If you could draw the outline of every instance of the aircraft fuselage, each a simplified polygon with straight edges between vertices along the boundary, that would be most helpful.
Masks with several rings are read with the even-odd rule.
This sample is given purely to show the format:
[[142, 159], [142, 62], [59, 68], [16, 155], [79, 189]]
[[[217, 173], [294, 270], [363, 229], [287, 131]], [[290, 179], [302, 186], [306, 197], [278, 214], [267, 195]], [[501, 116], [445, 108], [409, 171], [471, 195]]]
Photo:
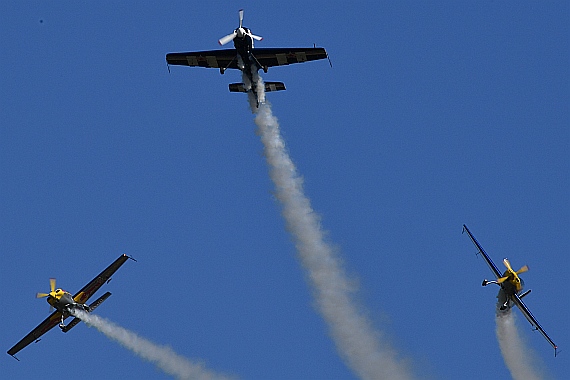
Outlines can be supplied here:
[[249, 81], [249, 83], [245, 83], [245, 86], [248, 91], [252, 91], [258, 103], [263, 102], [263, 100], [259, 99], [257, 91], [258, 79], [257, 72], [261, 67], [256, 60], [252, 53], [253, 47], [253, 40], [249, 35], [245, 34], [242, 38], [238, 37], [234, 38], [234, 46], [238, 54], [238, 67], [245, 74]]
[[504, 311], [509, 310], [512, 305], [511, 301], [511, 297], [515, 294], [519, 294], [523, 289], [524, 283], [516, 274], [510, 273], [507, 270], [504, 274], [504, 276], [510, 276], [510, 278], [500, 284], [501, 288], [497, 296], [498, 302], [501, 306], [499, 310]]
[[47, 302], [57, 310], [62, 313], [66, 319], [70, 314], [70, 310], [74, 308], [86, 310], [85, 305], [76, 302], [71, 294], [65, 291], [61, 291], [61, 296], [57, 297], [51, 296], [51, 295], [47, 298]]

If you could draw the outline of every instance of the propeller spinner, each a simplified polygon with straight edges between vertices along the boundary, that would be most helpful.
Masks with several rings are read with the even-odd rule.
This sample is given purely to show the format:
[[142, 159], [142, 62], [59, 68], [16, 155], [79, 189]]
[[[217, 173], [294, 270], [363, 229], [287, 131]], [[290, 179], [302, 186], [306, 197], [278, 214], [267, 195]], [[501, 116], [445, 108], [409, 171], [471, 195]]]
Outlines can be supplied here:
[[239, 27], [230, 34], [219, 39], [219, 44], [224, 45], [231, 41], [233, 41], [236, 37], [243, 38], [247, 35], [254, 39], [259, 41], [263, 39], [262, 37], [252, 34], [248, 28], [243, 27], [243, 14], [244, 12], [242, 8], [239, 12]]
[[[508, 271], [509, 272], [513, 272], [517, 275], [528, 271], [529, 269], [530, 268], [526, 265], [525, 265], [515, 272], [512, 268], [508, 259], [506, 257], [503, 261], [504, 264]], [[506, 277], [502, 277], [497, 280], [498, 283], [501, 283], [505, 281], [510, 277], [508, 276], [504, 276]]]

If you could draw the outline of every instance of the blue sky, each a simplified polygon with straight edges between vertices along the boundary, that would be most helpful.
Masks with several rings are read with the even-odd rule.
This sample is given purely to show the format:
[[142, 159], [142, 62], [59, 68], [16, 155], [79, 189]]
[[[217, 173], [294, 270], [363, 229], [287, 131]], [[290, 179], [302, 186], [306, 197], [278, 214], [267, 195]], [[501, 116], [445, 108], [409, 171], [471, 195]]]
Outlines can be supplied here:
[[[352, 278], [361, 286], [357, 297], [376, 326], [422, 378], [483, 378], [508, 376], [494, 333], [495, 289], [480, 287], [481, 280], [493, 276], [460, 228], [465, 222], [498, 266], [505, 256], [516, 267], [530, 265], [524, 280], [533, 293], [524, 300], [563, 352], [569, 344], [570, 301], [564, 295], [564, 271], [568, 264], [570, 114], [568, 3], [562, 2], [373, 2], [351, 5], [344, 2], [287, 2], [259, 5], [253, 2], [221, 2], [200, 4], [172, 3], [61, 2], [4, 2], [0, 7], [1, 86], [0, 161], [0, 281], [5, 292], [0, 340], [7, 350], [48, 315], [49, 305], [33, 295], [48, 290], [50, 276], [72, 294], [124, 252], [139, 260], [126, 263], [103, 289], [114, 293], [96, 313], [157, 343], [170, 345], [180, 356], [203, 360], [210, 369], [247, 379], [356, 378], [339, 357], [318, 312], [281, 214], [245, 95], [229, 93], [226, 84], [240, 81], [240, 73], [174, 66], [167, 72], [165, 53], [219, 48], [216, 41], [237, 27], [237, 10], [245, 8], [244, 25], [265, 39], [257, 47], [326, 47], [334, 67], [323, 61], [270, 69], [264, 79], [284, 82], [288, 91], [268, 94], [292, 158], [305, 180], [305, 191]], [[6, 378], [60, 378], [62, 366], [84, 372], [88, 378], [169, 378], [149, 364], [92, 329], [81, 324], [65, 335], [55, 329], [19, 354], [20, 363], [5, 354], [0, 365]], [[550, 345], [517, 313], [519, 329], [550, 377], [563, 378], [570, 368], [566, 352], [554, 359]]]

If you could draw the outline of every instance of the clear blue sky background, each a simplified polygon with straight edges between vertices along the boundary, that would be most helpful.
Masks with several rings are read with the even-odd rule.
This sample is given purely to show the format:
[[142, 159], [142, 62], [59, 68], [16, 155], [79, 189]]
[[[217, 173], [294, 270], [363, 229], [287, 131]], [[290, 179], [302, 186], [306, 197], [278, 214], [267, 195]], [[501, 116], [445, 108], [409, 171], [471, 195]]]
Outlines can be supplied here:
[[[410, 360], [420, 377], [452, 379], [509, 377], [494, 335], [495, 288], [481, 288], [481, 280], [493, 276], [460, 227], [465, 222], [497, 264], [507, 256], [516, 268], [528, 263], [531, 270], [523, 276], [532, 293], [525, 301], [563, 352], [556, 360], [548, 343], [517, 313], [520, 330], [552, 378], [564, 378], [570, 371], [570, 302], [567, 292], [570, 167], [569, 2], [501, 1], [386, 2], [290, 1], [275, 4], [247, 2], [163, 2], [5, 1], [0, 4], [0, 285], [3, 289], [0, 340], [5, 351], [48, 315], [48, 304], [33, 295], [49, 289], [49, 277], [57, 277], [58, 285], [74, 293], [122, 253], [134, 256], [101, 291], [114, 293], [96, 313], [186, 356], [206, 361], [208, 368], [248, 379], [354, 379], [337, 354], [321, 317], [317, 312], [280, 212], [245, 95], [228, 93], [228, 83], [241, 81], [240, 73], [184, 67], [165, 67], [166, 52], [218, 49], [217, 40], [237, 27], [237, 9], [245, 8], [245, 25], [264, 38], [257, 47], [326, 47], [335, 68], [322, 61], [271, 69], [264, 79], [285, 82], [288, 91], [268, 94], [293, 158], [305, 180], [305, 189], [349, 272], [360, 284], [359, 298], [377, 327], [388, 335], [399, 352]], [[66, 335], [55, 329], [19, 354], [21, 362], [0, 355], [3, 379], [61, 379], [62, 369], [91, 378], [169, 378], [95, 330], [79, 325]]]

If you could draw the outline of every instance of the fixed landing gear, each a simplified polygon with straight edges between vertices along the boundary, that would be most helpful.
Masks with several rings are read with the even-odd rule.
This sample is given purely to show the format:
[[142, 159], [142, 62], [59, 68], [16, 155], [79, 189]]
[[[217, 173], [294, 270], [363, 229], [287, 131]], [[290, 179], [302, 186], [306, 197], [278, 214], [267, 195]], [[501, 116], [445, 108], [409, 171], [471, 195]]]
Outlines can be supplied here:
[[62, 330], [67, 326], [64, 323], [64, 319], [63, 312], [61, 316], [61, 321], [59, 325], [59, 326]]
[[501, 285], [496, 281], [484, 279], [482, 283], [482, 286], [487, 286], [489, 284], [494, 284]]

